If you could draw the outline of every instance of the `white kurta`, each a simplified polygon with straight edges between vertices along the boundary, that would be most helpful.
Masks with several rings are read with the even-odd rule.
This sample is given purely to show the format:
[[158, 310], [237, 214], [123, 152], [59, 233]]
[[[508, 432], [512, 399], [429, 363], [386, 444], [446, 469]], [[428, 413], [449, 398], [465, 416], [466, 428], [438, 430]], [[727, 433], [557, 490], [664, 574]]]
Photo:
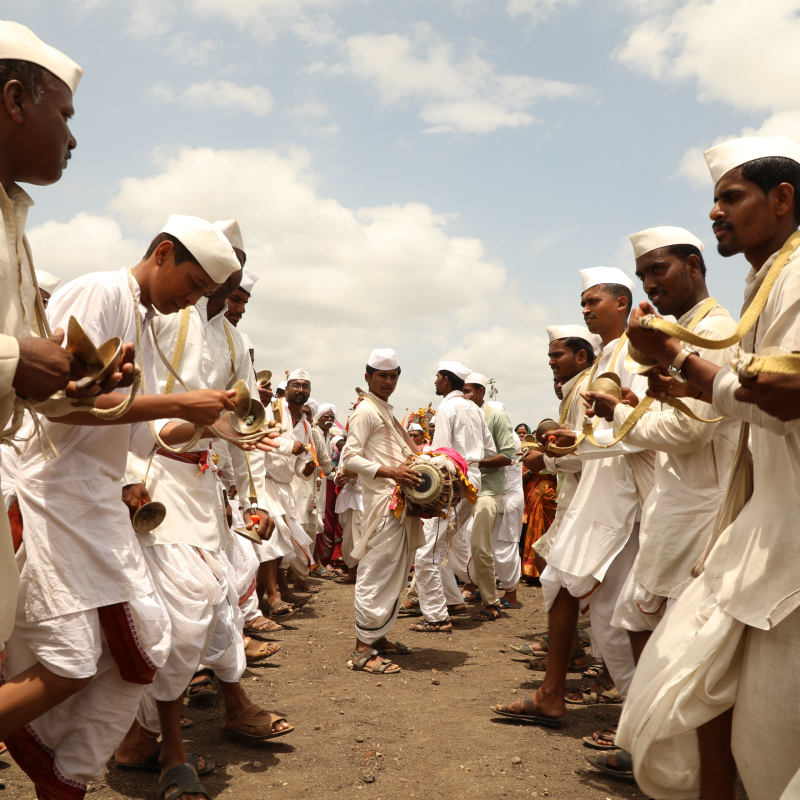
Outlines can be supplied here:
[[[542, 558], [547, 559], [563, 518], [567, 511], [580, 481], [583, 463], [577, 455], [569, 454], [556, 457], [544, 456], [545, 468], [551, 473], [559, 475], [556, 515], [553, 522], [545, 533], [534, 545], [534, 549]], [[574, 376], [562, 385], [562, 398], [559, 408], [559, 415], [564, 414], [565, 405], [569, 400], [569, 405], [564, 418], [565, 424], [572, 430], [579, 430], [585, 409], [580, 393], [586, 390], [589, 375], [588, 371]]]
[[[351, 552], [360, 542], [362, 529], [364, 505], [360, 479], [357, 475], [354, 479], [350, 479], [341, 487], [336, 499], [335, 509], [342, 529], [342, 556], [346, 565], [351, 568], [357, 564], [357, 560], [352, 557]], [[340, 464], [337, 474], [343, 469]]]
[[[509, 591], [514, 589], [519, 582], [521, 571], [521, 560], [519, 545], [525, 506], [522, 475], [522, 465], [520, 460], [506, 467], [504, 491], [500, 513], [491, 534], [492, 553], [495, 565], [495, 571], [503, 589]], [[515, 431], [512, 436], [518, 453], [522, 443]]]
[[[728, 479], [737, 444], [739, 423], [731, 419], [711, 424], [697, 422], [667, 404], [662, 410], [644, 415], [625, 438], [629, 444], [656, 451], [655, 486], [643, 513], [640, 535], [640, 545], [632, 576], [640, 588], [636, 597], [649, 596], [647, 606], [637, 602], [645, 613], [656, 613], [667, 598], [676, 598], [691, 578], [691, 569], [711, 536]], [[719, 306], [693, 329], [699, 334], [711, 338], [725, 338], [735, 331], [735, 323], [727, 312]], [[729, 363], [735, 347], [719, 350], [701, 349], [701, 356], [721, 366]], [[697, 415], [704, 418], [714, 418], [712, 406], [697, 400], [686, 398], [683, 402]], [[615, 434], [634, 409], [621, 404], [615, 409], [614, 428]], [[677, 322], [686, 326], [701, 306], [700, 302]]]
[[[18, 599], [26, 619], [36, 621], [134, 599], [150, 594], [153, 588], [125, 506], [121, 503], [121, 486], [129, 446], [146, 456], [155, 445], [146, 424], [85, 427], [42, 421], [61, 457], [45, 461], [37, 441], [27, 443], [20, 460], [16, 485], [25, 528], [26, 560]], [[149, 385], [155, 385], [155, 352], [149, 324], [153, 313], [137, 301], [132, 298], [125, 269], [115, 272], [87, 274], [56, 291], [47, 310], [52, 327], [66, 327], [71, 314], [79, 320], [93, 342], [101, 343], [118, 336], [125, 342], [136, 342], [135, 313], [139, 313], [143, 326], [143, 351], [140, 355]]]
[[[733, 398], [739, 381], [728, 367], [718, 372], [714, 384], [715, 411], [751, 423], [750, 443], [753, 460], [754, 492], [736, 519], [720, 536], [707, 559], [704, 572], [685, 591], [656, 630], [642, 656], [621, 720], [617, 742], [634, 754], [634, 769], [641, 789], [659, 798], [682, 798], [694, 795], [700, 782], [696, 728], [734, 706], [733, 750], [750, 799], [776, 800], [799, 765], [800, 733], [795, 723], [799, 716], [794, 701], [800, 689], [796, 672], [788, 667], [792, 658], [785, 635], [796, 642], [800, 599], [800, 546], [794, 525], [800, 511], [800, 419], [785, 423]], [[771, 345], [790, 351], [800, 350], [800, 260], [796, 251], [776, 281], [755, 329], [741, 342], [744, 350], [756, 353]], [[777, 254], [773, 255], [758, 272], [748, 274], [743, 311], [749, 306]], [[764, 715], [764, 724], [752, 727], [763, 708], [781, 712]], [[792, 753], [776, 765], [773, 753]], [[766, 662], [775, 665], [777, 674], [766, 674]], [[748, 722], [741, 718], [745, 708], [751, 712]], [[669, 766], [663, 760], [666, 751], [671, 753]]]

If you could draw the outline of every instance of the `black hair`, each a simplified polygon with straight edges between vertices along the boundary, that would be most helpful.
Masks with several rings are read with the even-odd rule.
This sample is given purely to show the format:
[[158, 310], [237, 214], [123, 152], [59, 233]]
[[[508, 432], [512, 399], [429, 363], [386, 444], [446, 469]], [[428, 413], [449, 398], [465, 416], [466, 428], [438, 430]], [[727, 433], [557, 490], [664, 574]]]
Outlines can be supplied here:
[[160, 232], [151, 242], [144, 257], [146, 259], [151, 257], [158, 245], [165, 241], [172, 242], [174, 247], [174, 260], [175, 264], [180, 264], [185, 262], [189, 262], [200, 265], [199, 262], [183, 244], [175, 237], [164, 232]]
[[515, 426], [514, 430], [516, 433], [516, 430], [520, 427], [524, 427], [528, 435], [532, 432], [530, 426], [525, 423], [520, 423]]
[[564, 341], [566, 345], [572, 352], [575, 355], [582, 350], [586, 352], [587, 364], [591, 366], [594, 362], [595, 358], [594, 349], [588, 341], [580, 337], [566, 337]]
[[466, 382], [457, 376], [453, 373], [447, 370], [439, 370], [439, 373], [450, 380], [452, 390], [461, 391], [464, 387]]
[[49, 78], [54, 77], [50, 71], [40, 65], [27, 61], [15, 59], [0, 59], [0, 85], [4, 88], [7, 83], [13, 80], [18, 80], [30, 95], [34, 104], [39, 104]]
[[632, 307], [632, 292], [626, 285], [611, 283], [607, 283], [603, 285], [605, 289], [615, 300], [621, 297], [625, 297], [627, 301], [627, 311], [629, 314]]
[[699, 260], [701, 274], [705, 280], [706, 274], [706, 266], [701, 251], [695, 245], [687, 244], [675, 244], [668, 247], [670, 253], [680, 259], [684, 266], [690, 256], [695, 255]]
[[800, 224], [800, 164], [788, 158], [774, 156], [752, 160], [742, 165], [741, 172], [743, 178], [758, 185], [765, 195], [782, 183], [788, 183], [794, 188], [795, 196], [794, 218]]
[[[377, 369], [368, 365], [366, 365], [365, 369], [367, 374], [371, 377], [377, 371], [379, 371]], [[398, 377], [401, 373], [401, 369], [398, 365], [397, 369], [398, 373]]]

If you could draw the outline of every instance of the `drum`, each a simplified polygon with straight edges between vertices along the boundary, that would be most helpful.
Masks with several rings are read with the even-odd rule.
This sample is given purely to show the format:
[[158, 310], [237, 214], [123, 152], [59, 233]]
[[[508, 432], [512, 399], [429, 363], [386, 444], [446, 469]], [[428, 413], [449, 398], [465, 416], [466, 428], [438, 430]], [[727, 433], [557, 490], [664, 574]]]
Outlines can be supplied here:
[[436, 463], [430, 456], [422, 455], [412, 459], [408, 465], [411, 470], [418, 473], [422, 479], [422, 483], [416, 487], [401, 487], [400, 490], [407, 505], [407, 514], [414, 516], [439, 517], [446, 517], [446, 511], [460, 500], [460, 483], [455, 475], [451, 474], [447, 467], [440, 463]]

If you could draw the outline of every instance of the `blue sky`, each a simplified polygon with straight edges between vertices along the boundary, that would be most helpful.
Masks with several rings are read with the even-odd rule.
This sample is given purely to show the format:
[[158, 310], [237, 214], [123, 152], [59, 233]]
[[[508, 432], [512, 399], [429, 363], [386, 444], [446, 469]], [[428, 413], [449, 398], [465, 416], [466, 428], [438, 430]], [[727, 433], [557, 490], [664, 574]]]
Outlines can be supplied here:
[[37, 266], [65, 278], [134, 263], [171, 212], [241, 220], [251, 268], [262, 276], [242, 326], [257, 346], [257, 367], [280, 372], [303, 365], [312, 373], [314, 398], [337, 403], [343, 419], [371, 347], [395, 347], [405, 370], [395, 403], [402, 410], [433, 400], [432, 377], [439, 358], [456, 358], [496, 379], [513, 420], [535, 422], [556, 410], [546, 358], [546, 324], [580, 322], [578, 269], [604, 264], [634, 272], [627, 234], [660, 223], [687, 227], [707, 243], [710, 291], [737, 315], [747, 266], [740, 257], [723, 261], [714, 251], [708, 216], [712, 190], [699, 153], [720, 139], [760, 131], [800, 137], [796, 0], [758, 4], [742, 0], [403, 0], [29, 0], [24, 4], [2, 2], [3, 17], [24, 23], [87, 70], [76, 95], [75, 133], [79, 144], [65, 177], [55, 187], [35, 188], [29, 230]]

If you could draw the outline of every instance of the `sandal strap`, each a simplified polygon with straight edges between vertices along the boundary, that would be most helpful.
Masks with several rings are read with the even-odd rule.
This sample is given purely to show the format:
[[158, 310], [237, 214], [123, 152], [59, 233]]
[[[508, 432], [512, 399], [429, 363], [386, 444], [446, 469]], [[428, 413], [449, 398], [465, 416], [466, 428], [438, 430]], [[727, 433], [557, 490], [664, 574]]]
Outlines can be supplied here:
[[[189, 762], [175, 766], [168, 771], [158, 786], [159, 797], [163, 800], [176, 800], [185, 794], [201, 794], [209, 799], [209, 795], [200, 781], [196, 769]], [[168, 788], [174, 785], [178, 787], [167, 794]]]
[[367, 662], [373, 658], [380, 655], [378, 651], [372, 648], [371, 650], [364, 652], [353, 651], [352, 656], [353, 667], [357, 670], [363, 670]]

